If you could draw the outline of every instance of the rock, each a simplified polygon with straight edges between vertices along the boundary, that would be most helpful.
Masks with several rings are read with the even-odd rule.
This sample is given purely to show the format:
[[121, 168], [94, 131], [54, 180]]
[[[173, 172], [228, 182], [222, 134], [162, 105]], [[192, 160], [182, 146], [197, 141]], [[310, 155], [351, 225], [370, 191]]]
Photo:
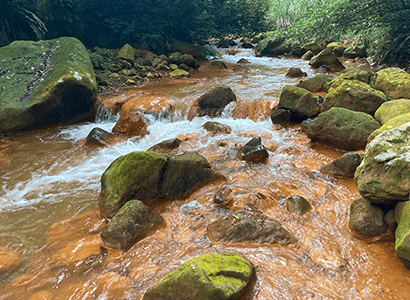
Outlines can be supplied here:
[[108, 272], [99, 276], [96, 288], [94, 294], [106, 300], [124, 300], [128, 299], [128, 295], [133, 289], [133, 283], [130, 278], [121, 275], [114, 272]]
[[136, 200], [131, 200], [122, 206], [105, 228], [101, 235], [103, 242], [108, 245], [123, 251], [127, 251], [133, 244], [141, 240], [158, 227], [159, 227], [162, 222], [161, 216], [159, 214], [155, 213], [147, 206], [140, 201]]
[[85, 143], [88, 145], [104, 146], [108, 146], [112, 144], [116, 136], [100, 128], [96, 127], [91, 130], [91, 131], [86, 138]]
[[205, 116], [205, 115], [213, 117], [220, 116], [226, 105], [233, 101], [236, 101], [236, 96], [230, 87], [226, 86], [219, 86], [212, 89], [203, 95], [194, 102], [190, 109], [188, 113], [188, 119], [191, 120], [196, 116]]
[[222, 300], [235, 299], [242, 299], [255, 279], [255, 268], [252, 263], [241, 254], [231, 253], [224, 253], [220, 254], [214, 253], [207, 253], [189, 260], [185, 262], [166, 276], [154, 286], [148, 289], [144, 295], [143, 300], [158, 300], [162, 299], [167, 300], [175, 299], [194, 300], [201, 300], [218, 299]]
[[184, 70], [180, 69], [175, 69], [175, 70], [168, 74], [171, 79], [175, 79], [186, 78], [190, 77], [190, 73]]
[[189, 67], [185, 64], [183, 63], [179, 65], [178, 68], [180, 69], [188, 72], [189, 71]]
[[20, 254], [10, 249], [5, 248], [0, 246], [0, 276], [5, 274], [16, 269], [22, 262], [22, 259]]
[[311, 60], [314, 55], [312, 51], [307, 51], [301, 58], [301, 59], [306, 60]]
[[375, 137], [381, 133], [403, 125], [409, 122], [410, 122], [410, 112], [406, 114], [398, 115], [398, 116], [391, 119], [385, 123], [378, 129], [373, 132], [368, 138], [368, 143], [372, 141]]
[[349, 228], [360, 237], [361, 236], [368, 236], [372, 237], [376, 236], [380, 236], [387, 232], [388, 228], [387, 224], [384, 221], [384, 214], [381, 208], [380, 208], [363, 198], [360, 198], [352, 203], [350, 207], [350, 213]]
[[324, 87], [326, 83], [327, 83], [331, 80], [326, 77], [321, 75], [318, 75], [311, 78], [302, 81], [298, 84], [296, 86], [307, 90], [313, 93], [320, 92], [324, 91]]
[[290, 232], [288, 232], [280, 222], [260, 214], [253, 213], [247, 210], [240, 210], [224, 218], [216, 221], [208, 225], [207, 230], [209, 238], [215, 241], [230, 242], [242, 242], [265, 243], [273, 244], [274, 243], [286, 244], [297, 242]]
[[248, 42], [244, 42], [241, 47], [245, 49], [251, 49], [255, 47], [254, 45]]
[[271, 120], [273, 124], [276, 124], [287, 125], [291, 124], [293, 120], [293, 116], [291, 111], [289, 109], [279, 108], [278, 109], [274, 111], [271, 115]]
[[206, 53], [208, 49], [205, 49], [203, 46], [195, 45], [172, 39], [170, 42], [171, 52], [178, 52], [191, 55], [196, 59], [204, 59], [208, 57], [207, 53]]
[[182, 55], [182, 53], [178, 52], [173, 52], [175, 53], [171, 53], [168, 58], [168, 62], [171, 64], [178, 64], [179, 62], [179, 60]]
[[331, 71], [331, 68], [326, 65], [321, 65], [317, 70], [316, 68], [316, 73], [320, 73], [324, 74], [331, 73], [332, 69]]
[[361, 81], [369, 85], [372, 77], [372, 75], [370, 72], [361, 70], [351, 70], [346, 72], [339, 75], [339, 76], [327, 83], [326, 83], [324, 88], [327, 92], [332, 88], [337, 88], [346, 81], [349, 80], [356, 80]]
[[299, 87], [289, 85], [285, 85], [283, 89], [279, 101], [278, 108], [287, 109], [292, 112], [292, 116], [295, 120], [300, 121], [308, 118], [317, 116], [319, 114], [320, 108], [317, 97], [309, 91]]
[[354, 111], [364, 112], [370, 115], [374, 115], [375, 111], [387, 100], [386, 96], [381, 92], [372, 88], [366, 83], [356, 80], [347, 80], [336, 88], [331, 88], [323, 101], [321, 108], [321, 112], [324, 112], [333, 107], [342, 107]]
[[191, 152], [186, 152], [182, 154], [173, 156], [161, 153], [143, 152], [137, 151], [117, 158], [106, 170], [102, 176], [101, 180], [102, 184], [100, 202], [100, 207], [103, 214], [110, 218], [128, 201], [134, 199], [138, 199], [146, 204], [150, 203], [154, 203], [161, 200], [169, 200], [186, 197], [196, 189], [201, 187], [207, 183], [217, 179], [221, 179], [221, 176], [213, 172], [210, 165], [206, 159], [197, 153]]
[[327, 48], [330, 48], [334, 54], [338, 57], [340, 57], [342, 56], [344, 52], [347, 47], [343, 44], [339, 42], [333, 42], [329, 44], [328, 43]]
[[365, 57], [366, 55], [366, 50], [364, 46], [352, 46], [346, 48], [343, 53], [343, 56], [348, 58]]
[[306, 51], [311, 51], [313, 55], [317, 55], [319, 53], [323, 50], [323, 48], [320, 44], [316, 42], [311, 42], [313, 43], [308, 43], [304, 45], [303, 45], [302, 49]]
[[331, 163], [327, 165], [323, 165], [320, 169], [321, 173], [329, 174], [334, 176], [338, 176], [349, 177], [353, 178], [357, 167], [359, 166], [363, 158], [359, 153], [349, 152], [336, 159]]
[[196, 69], [196, 64], [195, 60], [192, 55], [188, 54], [183, 54], [183, 55], [179, 57], [179, 64], [184, 64], [190, 68]]
[[374, 84], [374, 88], [380, 90], [386, 95], [389, 100], [400, 99], [410, 99], [410, 74], [398, 68], [387, 68], [377, 72], [377, 76]]
[[289, 212], [298, 213], [296, 214], [301, 214], [307, 211], [311, 208], [311, 206], [307, 200], [303, 197], [299, 195], [295, 195], [295, 196], [288, 197], [286, 200], [286, 207]]
[[395, 243], [395, 247], [396, 253], [401, 262], [409, 268], [410, 268], [410, 236], [409, 238], [410, 230], [409, 226], [410, 224], [410, 208], [409, 201], [398, 204], [396, 208], [396, 218], [398, 225], [396, 231]]
[[362, 112], [356, 112], [343, 108], [332, 107], [331, 109], [321, 114], [313, 120], [307, 132], [307, 136], [314, 141], [322, 142], [343, 150], [357, 150], [364, 149], [367, 143], [367, 139], [372, 132], [380, 127], [380, 124], [369, 115]]
[[123, 106], [120, 112], [120, 117], [111, 131], [118, 133], [126, 134], [130, 136], [138, 136], [142, 137], [149, 133], [147, 129], [149, 125], [149, 121], [144, 115], [137, 111], [126, 111]]
[[264, 56], [275, 57], [281, 55], [282, 55], [291, 51], [291, 48], [285, 45], [284, 40], [281, 38], [268, 38], [259, 42], [255, 48], [255, 52], [258, 57]]
[[297, 46], [293, 46], [293, 48], [291, 52], [290, 51], [289, 56], [293, 57], [300, 58], [306, 53], [306, 50], [302, 49], [300, 46], [296, 45]]
[[209, 68], [212, 69], [223, 70], [228, 69], [228, 67], [225, 62], [221, 61], [211, 61], [209, 65]]
[[265, 147], [262, 145], [261, 138], [259, 137], [255, 137], [239, 150], [236, 156], [239, 159], [244, 160], [248, 162], [262, 162], [266, 160], [269, 156], [269, 154]]
[[206, 130], [214, 134], [230, 134], [232, 129], [227, 125], [222, 124], [217, 122], [213, 122], [209, 121], [210, 122], [206, 122], [202, 127]]
[[220, 48], [226, 48], [233, 47], [237, 46], [237, 44], [234, 40], [230, 39], [229, 39], [223, 38], [225, 39], [221, 39], [218, 43], [217, 47]]
[[377, 110], [374, 115], [375, 119], [382, 125], [384, 124], [391, 119], [396, 117], [400, 115], [410, 113], [410, 99], [396, 99], [398, 100], [393, 100], [386, 102], [383, 103]]
[[139, 111], [145, 114], [151, 114], [158, 118], [165, 118], [172, 114], [174, 110], [174, 101], [165, 96], [157, 95], [145, 95], [147, 96], [136, 95], [136, 97], [130, 97], [128, 101], [122, 105], [120, 112], [119, 111], [120, 115], [127, 112]]
[[51, 300], [55, 299], [53, 293], [52, 293], [49, 291], [41, 291], [32, 295], [29, 300]]
[[237, 60], [237, 64], [248, 64], [251, 62], [249, 60], [242, 58], [238, 61]]
[[119, 51], [117, 55], [118, 58], [125, 58], [125, 59], [133, 61], [135, 57], [135, 51], [133, 47], [128, 44], [125, 44]]
[[266, 120], [272, 113], [272, 108], [274, 101], [273, 99], [261, 99], [246, 103], [240, 102], [242, 103], [236, 102], [233, 110], [231, 110], [231, 114], [233, 119], [250, 119], [256, 122]]
[[301, 128], [304, 133], [308, 133], [307, 132], [312, 123], [314, 119], [315, 118], [309, 118], [305, 120], [301, 123]]
[[316, 55], [311, 59], [309, 64], [314, 68], [318, 68], [323, 65], [325, 65], [332, 69], [337, 70], [342, 70], [346, 68], [343, 65], [338, 59], [335, 54], [330, 50], [332, 49], [327, 48]]
[[409, 197], [410, 189], [410, 161], [408, 150], [410, 142], [410, 122], [403, 125], [383, 132], [378, 135], [367, 145], [363, 161], [357, 169], [355, 175], [355, 180], [361, 195], [367, 200], [377, 204], [395, 204], [401, 201], [407, 201]]
[[291, 67], [285, 75], [285, 76], [290, 77], [306, 77], [307, 75], [307, 73], [303, 72], [300, 68], [292, 67]]
[[167, 153], [175, 149], [179, 148], [180, 143], [181, 145], [181, 140], [177, 138], [174, 139], [166, 140], [165, 140], [151, 147], [146, 151], [149, 151], [159, 153]]
[[2, 76], [0, 76], [0, 134], [9, 134], [22, 130], [28, 130], [50, 124], [64, 122], [76, 122], [88, 118], [97, 96], [97, 84], [92, 64], [87, 50], [79, 40], [69, 37], [64, 37], [54, 40], [42, 40], [37, 42], [29, 41], [16, 41], [0, 49], [1, 65], [0, 72]]

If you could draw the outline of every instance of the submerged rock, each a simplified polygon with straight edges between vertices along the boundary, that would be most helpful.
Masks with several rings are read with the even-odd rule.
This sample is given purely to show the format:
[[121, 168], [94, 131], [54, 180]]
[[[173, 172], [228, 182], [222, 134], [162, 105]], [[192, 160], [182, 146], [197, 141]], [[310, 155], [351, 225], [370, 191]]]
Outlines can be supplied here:
[[323, 165], [320, 169], [321, 172], [335, 176], [354, 177], [355, 172], [357, 168], [360, 164], [363, 159], [361, 155], [353, 152], [349, 152], [336, 159], [331, 163], [327, 165]]
[[214, 122], [208, 121], [210, 122], [206, 122], [202, 127], [206, 130], [214, 134], [230, 134], [232, 129], [227, 125], [216, 122]]
[[144, 115], [137, 111], [128, 111], [121, 109], [120, 117], [111, 131], [118, 133], [126, 134], [132, 136], [138, 136], [142, 137], [148, 134], [149, 121]]
[[250, 162], [262, 162], [266, 160], [269, 156], [269, 154], [265, 147], [263, 145], [260, 137], [256, 137], [258, 138], [254, 138], [239, 150], [236, 156], [239, 159], [244, 160]]
[[296, 214], [301, 214], [309, 210], [311, 207], [310, 203], [303, 197], [299, 195], [295, 195], [295, 196], [288, 197], [286, 200], [286, 207], [289, 212], [298, 213]]
[[154, 286], [148, 289], [144, 295], [143, 300], [172, 300], [176, 299], [193, 300], [203, 300], [218, 299], [222, 300], [237, 299], [242, 299], [255, 278], [255, 268], [252, 263], [242, 255], [234, 253], [224, 253], [220, 254], [214, 253], [207, 253], [195, 258], [188, 260], [170, 273]]
[[287, 231], [281, 223], [273, 219], [260, 214], [254, 213], [247, 210], [238, 210], [229, 216], [214, 222], [208, 225], [207, 230], [209, 238], [215, 241], [230, 242], [242, 242], [265, 243], [271, 244], [276, 243], [284, 244], [297, 242], [291, 233]]
[[79, 40], [69, 37], [63, 37], [55, 40], [44, 40], [36, 42], [30, 41], [16, 41], [0, 49], [1, 64], [0, 73], [0, 134], [7, 134], [22, 130], [29, 130], [39, 126], [63, 122], [77, 122], [91, 116], [91, 111], [97, 96], [97, 85], [94, 70], [87, 50]]
[[20, 254], [10, 249], [5, 248], [0, 246], [0, 276], [5, 274], [15, 269], [22, 263], [22, 259]]

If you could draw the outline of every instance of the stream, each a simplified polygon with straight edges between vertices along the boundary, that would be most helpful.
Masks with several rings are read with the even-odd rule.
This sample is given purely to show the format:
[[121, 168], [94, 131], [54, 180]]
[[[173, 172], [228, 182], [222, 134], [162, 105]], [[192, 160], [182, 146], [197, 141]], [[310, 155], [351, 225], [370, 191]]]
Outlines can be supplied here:
[[[284, 299], [409, 299], [410, 272], [396, 257], [393, 240], [367, 242], [353, 236], [348, 228], [350, 204], [361, 197], [353, 179], [332, 177], [321, 173], [319, 168], [344, 154], [344, 152], [311, 142], [302, 131], [299, 125], [287, 126], [275, 125], [258, 110], [249, 119], [237, 118], [234, 113], [235, 104], [230, 104], [219, 118], [198, 117], [189, 122], [186, 117], [189, 104], [213, 87], [224, 84], [232, 88], [238, 99], [238, 104], [271, 107], [277, 103], [282, 87], [288, 84], [297, 84], [301, 78], [288, 78], [284, 75], [290, 67], [299, 67], [311, 77], [316, 75], [307, 62], [299, 59], [254, 57], [252, 51], [241, 49], [239, 53], [233, 55], [223, 54], [222, 59], [232, 67], [241, 58], [246, 58], [251, 64], [226, 70], [214, 70], [205, 66], [193, 72], [190, 79], [151, 81], [134, 89], [145, 93], [166, 96], [175, 102], [175, 111], [169, 118], [155, 118], [150, 116], [149, 134], [142, 138], [132, 138], [109, 147], [93, 148], [82, 146], [81, 142], [95, 126], [110, 131], [115, 124], [115, 119], [37, 130], [12, 136], [2, 142], [6, 147], [6, 159], [0, 160], [0, 245], [20, 252], [24, 258], [21, 267], [10, 276], [0, 278], [0, 299], [30, 299], [36, 292], [49, 291], [57, 299], [115, 299], [104, 293], [98, 294], [96, 280], [101, 273], [114, 272], [128, 278], [132, 284], [132, 289], [125, 293], [124, 299], [141, 299], [145, 291], [186, 260], [210, 252], [216, 253], [233, 252], [244, 254], [256, 267], [257, 279], [247, 299], [257, 300]], [[206, 226], [227, 213], [212, 202], [215, 192], [223, 183], [213, 183], [195, 192], [186, 199], [159, 204], [153, 209], [165, 219], [165, 226], [136, 244], [126, 253], [112, 253], [72, 269], [55, 267], [50, 257], [69, 243], [100, 231], [105, 223], [98, 213], [98, 200], [101, 187], [100, 178], [105, 169], [118, 157], [134, 151], [144, 151], [161, 141], [178, 137], [182, 142], [179, 151], [196, 151], [208, 159], [213, 168], [227, 177], [229, 183], [243, 189], [270, 192], [278, 201], [278, 206], [244, 207], [262, 213], [281, 222], [299, 240], [295, 245], [213, 243], [207, 238]], [[269, 151], [269, 160], [265, 163], [247, 163], [234, 158], [239, 146], [258, 136]], [[303, 195], [313, 207], [306, 213], [301, 215], [287, 212], [284, 202], [287, 196]], [[202, 128], [203, 124], [211, 120], [231, 126], [231, 134], [212, 135]], [[57, 222], [61, 225], [61, 230], [48, 228]]]

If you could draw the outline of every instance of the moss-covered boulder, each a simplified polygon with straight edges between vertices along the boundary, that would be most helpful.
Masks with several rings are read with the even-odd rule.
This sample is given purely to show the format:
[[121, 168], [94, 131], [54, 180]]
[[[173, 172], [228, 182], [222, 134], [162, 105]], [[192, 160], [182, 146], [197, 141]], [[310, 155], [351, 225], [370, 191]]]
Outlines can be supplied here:
[[321, 75], [318, 75], [311, 78], [302, 81], [298, 84], [296, 86], [307, 90], [313, 93], [318, 92], [324, 91], [324, 87], [330, 80], [330, 79], [326, 77]]
[[147, 236], [151, 232], [155, 230], [162, 223], [162, 219], [159, 214], [154, 212], [140, 201], [136, 200], [131, 200], [126, 203], [114, 216], [101, 233], [101, 237], [104, 243], [112, 247], [122, 250], [127, 250], [135, 243]]
[[117, 55], [118, 58], [125, 58], [125, 59], [133, 61], [135, 57], [135, 50], [131, 45], [127, 44], [125, 44], [119, 51]]
[[377, 72], [377, 76], [373, 87], [383, 92], [390, 100], [399, 99], [410, 99], [410, 74], [398, 68], [386, 68]]
[[343, 44], [339, 42], [332, 42], [327, 45], [327, 48], [330, 48], [334, 54], [338, 57], [340, 57], [342, 56], [344, 52], [347, 47]]
[[103, 214], [108, 217], [112, 217], [125, 203], [133, 199], [137, 199], [147, 204], [162, 200], [168, 200], [178, 198], [182, 198], [188, 195], [197, 188], [201, 187], [210, 181], [221, 177], [212, 172], [210, 165], [206, 159], [197, 153], [191, 152], [186, 152], [180, 155], [173, 156], [161, 153], [157, 153], [138, 151], [117, 158], [106, 170], [101, 177], [102, 189], [101, 187], [100, 207]]
[[239, 159], [244, 160], [250, 162], [262, 162], [266, 160], [269, 156], [269, 154], [267, 150], [263, 145], [260, 137], [256, 137], [251, 140], [244, 146], [239, 150], [236, 156]]
[[316, 55], [323, 50], [323, 48], [319, 43], [315, 42], [311, 42], [311, 43], [304, 44], [302, 47], [302, 49], [306, 51], [306, 52], [311, 51], [313, 55]]
[[290, 52], [292, 49], [285, 44], [283, 39], [281, 38], [268, 38], [259, 42], [255, 49], [256, 54], [260, 57], [263, 56], [275, 57]]
[[309, 64], [314, 68], [318, 68], [323, 65], [325, 65], [332, 69], [336, 71], [336, 70], [339, 71], [345, 69], [343, 65], [338, 59], [331, 49], [327, 48], [326, 49], [321, 51], [320, 53], [316, 55], [311, 59]]
[[410, 122], [410, 113], [406, 113], [408, 114], [404, 114], [398, 115], [398, 116], [391, 119], [385, 123], [378, 129], [373, 132], [368, 138], [368, 142], [372, 141], [375, 137], [381, 133], [403, 125]]
[[395, 247], [396, 253], [401, 262], [410, 268], [410, 201], [405, 202], [401, 203], [396, 206], [395, 214], [396, 220], [398, 224], [396, 231], [395, 240]]
[[350, 46], [345, 49], [343, 53], [343, 56], [348, 58], [365, 57], [366, 55], [366, 48], [363, 46]]
[[81, 121], [89, 116], [97, 96], [97, 86], [94, 71], [88, 51], [80, 41], [74, 38], [64, 37], [53, 40], [44, 40], [36, 42], [30, 41], [16, 41], [0, 49], [1, 64], [0, 73], [0, 134], [6, 134], [21, 130], [27, 130], [53, 123]]
[[360, 164], [363, 158], [360, 154], [353, 152], [349, 152], [344, 154], [340, 157], [336, 159], [332, 162], [330, 164], [324, 165], [320, 168], [321, 173], [329, 174], [334, 176], [351, 177], [353, 178], [357, 168]]
[[291, 196], [286, 199], [286, 209], [290, 212], [294, 213], [301, 214], [309, 210], [311, 207], [310, 203], [303, 197], [299, 195], [293, 195], [295, 196]]
[[398, 100], [393, 100], [383, 103], [376, 111], [374, 115], [375, 119], [382, 125], [391, 119], [396, 117], [400, 115], [410, 113], [410, 99], [396, 99]]
[[364, 112], [373, 115], [378, 108], [387, 100], [386, 96], [381, 92], [372, 88], [371, 86], [361, 81], [355, 80], [346, 80], [336, 88], [331, 88], [323, 101], [321, 108], [321, 112], [324, 112], [333, 107], [342, 107], [351, 110]]
[[190, 68], [196, 69], [196, 62], [193, 56], [189, 54], [184, 54], [180, 57], [179, 58], [179, 64], [184, 64]]
[[320, 142], [345, 150], [355, 150], [364, 149], [367, 143], [367, 139], [372, 132], [380, 127], [380, 124], [371, 116], [365, 113], [352, 111], [344, 108], [332, 107], [331, 109], [321, 114], [312, 121], [307, 131], [307, 136], [314, 141]]
[[410, 158], [408, 154], [410, 147], [410, 122], [403, 125], [383, 132], [376, 136], [366, 147], [364, 159], [356, 171], [355, 176], [355, 180], [361, 195], [366, 199], [374, 203], [385, 204], [394, 204], [400, 201], [407, 201], [410, 193]]
[[307, 75], [307, 73], [302, 71], [300, 68], [296, 67], [291, 67], [284, 76], [293, 78], [302, 77], [306, 77]]
[[171, 79], [175, 79], [186, 78], [190, 77], [190, 73], [187, 71], [177, 68], [168, 74]]
[[142, 300], [172, 300], [176, 299], [193, 300], [205, 300], [216, 299], [221, 300], [238, 299], [242, 299], [246, 294], [255, 279], [255, 268], [253, 264], [242, 255], [234, 253], [224, 253], [220, 254], [214, 253], [207, 253], [195, 258], [190, 259], [171, 272], [155, 285], [147, 290]]
[[226, 217], [209, 224], [207, 228], [208, 237], [213, 241], [230, 242], [242, 242], [265, 243], [273, 244], [274, 243], [287, 244], [296, 242], [296, 240], [290, 232], [286, 230], [282, 224], [276, 220], [257, 213], [250, 212], [249, 210], [243, 209], [236, 211], [227, 217]]
[[296, 86], [286, 85], [283, 89], [279, 101], [278, 108], [287, 109], [292, 112], [294, 118], [299, 120], [303, 120], [308, 118], [317, 116], [319, 114], [320, 108], [317, 97], [312, 93], [305, 89]]
[[289, 125], [290, 124], [293, 122], [293, 117], [292, 113], [289, 109], [279, 108], [278, 107], [271, 115], [271, 120], [273, 124]]
[[324, 87], [325, 91], [329, 91], [331, 87], [332, 88], [336, 88], [335, 89], [342, 84], [347, 80], [356, 80], [361, 81], [369, 85], [372, 77], [372, 75], [370, 72], [362, 70], [351, 70], [341, 74], [334, 79], [326, 83]]

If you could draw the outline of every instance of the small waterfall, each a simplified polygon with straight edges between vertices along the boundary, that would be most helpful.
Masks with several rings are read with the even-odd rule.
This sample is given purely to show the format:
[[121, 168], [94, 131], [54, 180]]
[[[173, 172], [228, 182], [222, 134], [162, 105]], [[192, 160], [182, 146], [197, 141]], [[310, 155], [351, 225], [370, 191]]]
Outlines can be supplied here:
[[100, 124], [98, 123], [112, 122], [116, 122], [117, 118], [118, 118], [117, 115], [113, 115], [105, 106], [101, 105], [100, 104], [97, 108], [95, 119], [95, 123]]

